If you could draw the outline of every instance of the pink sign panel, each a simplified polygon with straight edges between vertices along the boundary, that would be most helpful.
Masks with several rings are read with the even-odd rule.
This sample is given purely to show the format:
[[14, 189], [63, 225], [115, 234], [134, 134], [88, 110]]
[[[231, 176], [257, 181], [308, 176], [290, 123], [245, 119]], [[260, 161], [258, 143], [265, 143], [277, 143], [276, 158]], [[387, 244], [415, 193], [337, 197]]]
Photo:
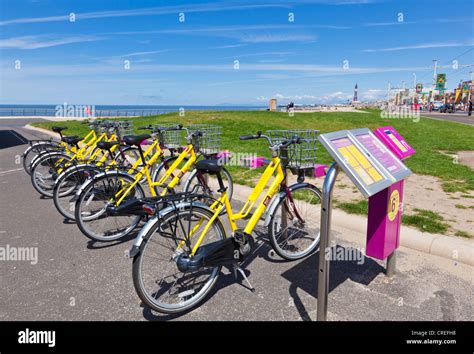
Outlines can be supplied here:
[[399, 247], [399, 241], [401, 221], [401, 216], [402, 212], [401, 207], [403, 200], [403, 193], [404, 181], [402, 180], [397, 182], [389, 187], [370, 197], [368, 206], [369, 212], [367, 232], [366, 255], [378, 259], [383, 260], [395, 250]]
[[378, 128], [373, 132], [399, 159], [404, 159], [414, 154], [416, 150], [412, 148], [398, 132], [391, 126], [384, 127]]
[[387, 151], [387, 147], [380, 142], [377, 138], [370, 134], [363, 134], [359, 135], [355, 135], [357, 139], [369, 152], [373, 156], [393, 175], [405, 169], [404, 165], [397, 159], [391, 154]]

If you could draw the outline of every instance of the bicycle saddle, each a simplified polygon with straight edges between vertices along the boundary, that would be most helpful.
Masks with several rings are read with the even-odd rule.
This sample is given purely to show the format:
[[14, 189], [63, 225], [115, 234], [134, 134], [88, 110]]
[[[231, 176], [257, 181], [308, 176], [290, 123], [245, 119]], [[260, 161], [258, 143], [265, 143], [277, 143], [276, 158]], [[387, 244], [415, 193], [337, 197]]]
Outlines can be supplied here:
[[75, 145], [83, 139], [82, 137], [74, 136], [67, 136], [62, 138], [63, 141], [70, 145]]
[[53, 126], [52, 129], [54, 132], [59, 133], [62, 131], [67, 129], [67, 127], [61, 126]]
[[219, 162], [219, 160], [215, 159], [204, 159], [206, 160], [201, 160], [196, 163], [196, 169], [203, 172], [208, 173], [216, 173], [221, 171], [223, 167]]
[[117, 141], [111, 141], [107, 142], [105, 141], [101, 141], [97, 143], [97, 147], [104, 150], [108, 150], [112, 148], [114, 145], [118, 145], [120, 143]]
[[128, 145], [130, 146], [135, 145], [139, 145], [142, 141], [151, 137], [152, 136], [148, 134], [145, 134], [141, 135], [130, 135], [123, 137], [123, 141]]

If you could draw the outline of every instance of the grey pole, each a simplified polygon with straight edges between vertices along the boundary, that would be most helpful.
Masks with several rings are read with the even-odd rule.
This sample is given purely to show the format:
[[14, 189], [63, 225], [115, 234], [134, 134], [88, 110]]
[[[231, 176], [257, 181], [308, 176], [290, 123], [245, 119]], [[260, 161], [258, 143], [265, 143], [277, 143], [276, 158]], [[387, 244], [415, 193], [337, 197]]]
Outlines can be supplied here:
[[322, 193], [321, 224], [320, 236], [319, 257], [318, 288], [318, 290], [317, 321], [326, 321], [327, 314], [329, 279], [329, 273], [330, 259], [326, 259], [325, 254], [330, 242], [331, 217], [332, 209], [332, 194], [335, 181], [340, 169], [337, 163], [333, 163], [328, 171], [324, 181]]
[[395, 273], [396, 265], [396, 250], [394, 250], [387, 258], [386, 272], [386, 276], [388, 277], [392, 277]]

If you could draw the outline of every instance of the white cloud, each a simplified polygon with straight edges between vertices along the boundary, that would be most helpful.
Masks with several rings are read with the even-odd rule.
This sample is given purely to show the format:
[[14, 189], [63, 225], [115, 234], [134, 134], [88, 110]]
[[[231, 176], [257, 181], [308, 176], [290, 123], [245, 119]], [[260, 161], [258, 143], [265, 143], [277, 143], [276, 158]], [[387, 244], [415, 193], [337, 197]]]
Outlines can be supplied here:
[[425, 23], [429, 24], [436, 23], [453, 23], [468, 22], [472, 22], [472, 18], [461, 18], [457, 17], [455, 18], [448, 19], [444, 18], [437, 18], [439, 19], [434, 18], [424, 19], [413, 21], [407, 21], [397, 22], [399, 21], [384, 22], [366, 23], [362, 25], [366, 27], [389, 26], [405, 25]]
[[456, 47], [460, 47], [473, 46], [474, 44], [473, 42], [468, 43], [454, 42], [448, 42], [444, 43], [434, 43], [420, 44], [407, 46], [403, 46], [387, 48], [371, 49], [366, 49], [362, 52], [384, 52], [397, 51], [417, 49], [443, 48]]
[[313, 35], [301, 35], [295, 34], [297, 35], [289, 34], [265, 34], [261, 35], [246, 35], [240, 38], [241, 41], [247, 43], [265, 43], [288, 42], [302, 42], [313, 41], [317, 39], [317, 36]]
[[125, 58], [123, 57], [128, 57], [139, 56], [155, 54], [167, 52], [170, 51], [167, 49], [163, 49], [165, 50], [148, 51], [144, 52], [135, 52], [119, 56], [120, 57]]
[[347, 100], [352, 98], [352, 95], [341, 91], [336, 91], [336, 92], [320, 95], [309, 94], [291, 95], [287, 95], [279, 93], [274, 94], [270, 97], [261, 96], [257, 97], [257, 101], [266, 101], [271, 98], [275, 98], [280, 101], [284, 103], [292, 101], [298, 104], [321, 104], [346, 102]]
[[380, 99], [386, 96], [386, 90], [376, 89], [369, 89], [366, 91], [362, 92], [360, 96], [360, 100], [365, 101], [372, 101]]
[[82, 36], [76, 36], [60, 38], [53, 38], [46, 36], [30, 36], [16, 37], [4, 39], [0, 39], [0, 49], [25, 49], [29, 50], [63, 45], [75, 43], [88, 42], [102, 40], [106, 38], [91, 36]]
[[[188, 13], [227, 11], [231, 11], [272, 8], [292, 8], [296, 3], [291, 1], [273, 1], [259, 4], [249, 0], [242, 0], [240, 1], [232, 1], [217, 3], [191, 4], [185, 4], [177, 6], [168, 6], [154, 7], [130, 9], [76, 13], [76, 20], [78, 21], [90, 19], [105, 18], [141, 16], [176, 14], [181, 12]], [[28, 18], [22, 18], [0, 21], [0, 26], [16, 24], [53, 22], [68, 21], [69, 14], [66, 15]], [[374, 0], [310, 0], [300, 1], [296, 5], [313, 4], [340, 5], [349, 5], [366, 4], [374, 2]]]
[[225, 57], [225, 59], [231, 58], [240, 59], [240, 58], [253, 57], [265, 56], [278, 57], [289, 56], [297, 54], [294, 52], [286, 52], [280, 51], [278, 52], [262, 52], [252, 53], [238, 54], [231, 56]]
[[208, 48], [210, 49], [224, 49], [235, 48], [240, 47], [247, 46], [247, 44], [235, 44], [231, 45], [226, 45], [211, 47]]
[[[237, 2], [231, 2], [227, 3], [192, 4], [177, 6], [167, 6], [131, 9], [106, 11], [89, 12], [81, 13], [76, 13], [76, 21], [91, 19], [138, 16], [162, 15], [169, 14], [177, 14], [181, 12], [187, 13], [225, 11], [252, 9], [273, 8], [289, 7], [289, 5], [282, 3], [266, 3], [258, 4], [247, 2], [235, 3]], [[69, 15], [63, 15], [61, 16], [54, 16], [30, 18], [23, 18], [0, 21], [0, 26], [15, 24], [36, 23], [68, 21]]]

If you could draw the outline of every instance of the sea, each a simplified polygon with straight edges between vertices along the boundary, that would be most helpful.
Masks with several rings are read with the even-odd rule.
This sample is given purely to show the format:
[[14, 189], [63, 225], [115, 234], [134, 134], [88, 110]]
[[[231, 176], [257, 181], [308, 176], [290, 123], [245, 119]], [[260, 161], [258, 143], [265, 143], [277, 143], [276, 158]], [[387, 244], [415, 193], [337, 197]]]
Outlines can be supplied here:
[[[173, 112], [203, 110], [226, 111], [230, 110], [247, 111], [253, 111], [264, 110], [267, 108], [262, 106], [226, 105], [204, 106], [193, 105], [189, 106], [184, 105], [180, 106], [176, 105], [98, 105], [94, 106], [72, 105], [41, 105], [25, 104], [21, 105], [15, 104], [0, 104], [0, 116], [57, 116], [60, 109], [61, 111], [61, 116], [66, 116], [65, 112], [93, 111], [95, 117], [125, 117], [158, 115]], [[74, 117], [74, 114], [69, 115]]]

